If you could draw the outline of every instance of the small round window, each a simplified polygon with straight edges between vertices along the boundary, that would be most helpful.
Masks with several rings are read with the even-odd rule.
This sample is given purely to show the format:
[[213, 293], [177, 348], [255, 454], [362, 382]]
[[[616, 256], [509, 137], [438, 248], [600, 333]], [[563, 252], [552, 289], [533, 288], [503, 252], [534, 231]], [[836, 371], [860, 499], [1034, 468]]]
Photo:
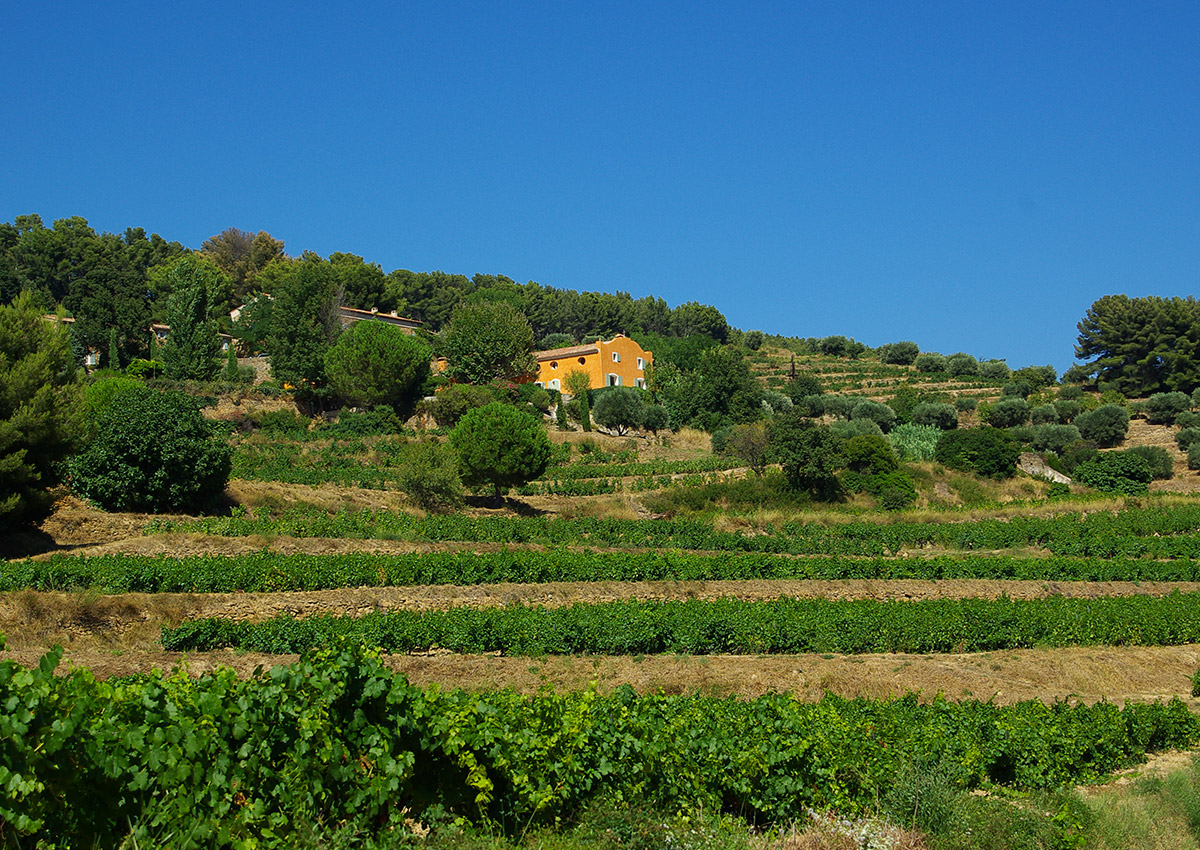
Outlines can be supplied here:
[[553, 369], [557, 369], [559, 364], [555, 361], [550, 363], [550, 368]]
[[584, 357], [579, 357], [577, 361], [581, 364], [585, 364], [586, 362], [586, 358]]

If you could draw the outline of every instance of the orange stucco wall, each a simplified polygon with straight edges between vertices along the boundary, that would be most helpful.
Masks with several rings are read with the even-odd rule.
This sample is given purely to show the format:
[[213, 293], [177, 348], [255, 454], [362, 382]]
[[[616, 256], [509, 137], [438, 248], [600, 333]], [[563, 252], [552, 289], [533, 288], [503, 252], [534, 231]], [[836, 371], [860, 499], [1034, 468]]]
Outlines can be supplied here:
[[539, 372], [537, 380], [543, 387], [565, 390], [565, 377], [573, 371], [582, 371], [589, 375], [589, 387], [595, 389], [610, 385], [610, 376], [616, 376], [620, 386], [635, 386], [644, 385], [645, 369], [653, 360], [653, 353], [643, 349], [633, 340], [621, 334], [611, 340], [598, 342], [595, 347], [599, 351], [565, 354], [560, 357], [538, 357]]

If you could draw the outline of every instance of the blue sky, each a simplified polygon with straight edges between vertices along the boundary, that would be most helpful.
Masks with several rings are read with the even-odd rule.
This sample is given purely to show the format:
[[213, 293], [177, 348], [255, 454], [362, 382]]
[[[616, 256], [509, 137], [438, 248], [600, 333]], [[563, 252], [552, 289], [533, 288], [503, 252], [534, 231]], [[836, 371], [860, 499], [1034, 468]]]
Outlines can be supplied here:
[[141, 226], [193, 247], [227, 227], [269, 231], [293, 253], [348, 251], [391, 269], [497, 273], [567, 289], [614, 291], [715, 304], [738, 327], [799, 336], [851, 335], [870, 345], [910, 338], [926, 349], [1066, 367], [1072, 362], [1076, 321], [1103, 294], [1191, 296], [1200, 270], [1200, 3], [1030, 2], [729, 3], [197, 3], [178, 13], [161, 4], [24, 3], [5, 10], [0, 99], [0, 221], [36, 211], [46, 220], [81, 214], [99, 231]]

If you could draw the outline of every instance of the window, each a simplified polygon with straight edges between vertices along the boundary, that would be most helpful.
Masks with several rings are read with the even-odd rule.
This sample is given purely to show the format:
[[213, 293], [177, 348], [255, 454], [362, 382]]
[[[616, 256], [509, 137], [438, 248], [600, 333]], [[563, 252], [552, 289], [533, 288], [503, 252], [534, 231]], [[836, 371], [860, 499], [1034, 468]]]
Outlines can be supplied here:
[[638, 388], [645, 389], [645, 380], [642, 378], [636, 378], [635, 380], [635, 384]]
[[620, 362], [621, 360], [619, 352], [613, 351], [612, 354], [612, 358], [613, 362]]
[[557, 361], [552, 361], [550, 364], [550, 368], [555, 370], [559, 367]]
[[586, 358], [584, 357], [579, 357], [578, 359], [578, 363], [582, 365], [586, 364]]
[[541, 381], [537, 381], [536, 380], [535, 385], [540, 388], [544, 388], [542, 383]]
[[560, 379], [552, 379], [549, 383], [549, 389], [558, 390], [560, 389]]
[[614, 373], [609, 373], [607, 377], [608, 379], [608, 386], [613, 387], [621, 386], [621, 377]]
[[636, 362], [638, 370], [644, 370], [644, 360], [642, 357], [638, 357]]

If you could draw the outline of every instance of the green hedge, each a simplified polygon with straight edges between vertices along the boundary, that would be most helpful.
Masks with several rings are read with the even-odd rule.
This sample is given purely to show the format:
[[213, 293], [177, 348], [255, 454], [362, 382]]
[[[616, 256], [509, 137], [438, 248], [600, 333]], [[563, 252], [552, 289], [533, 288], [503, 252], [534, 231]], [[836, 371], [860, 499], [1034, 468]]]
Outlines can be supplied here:
[[1118, 512], [1068, 513], [1053, 517], [1020, 517], [962, 522], [852, 522], [827, 524], [789, 522], [750, 534], [714, 530], [713, 524], [698, 520], [549, 519], [545, 517], [470, 517], [459, 515], [417, 517], [383, 511], [345, 511], [332, 515], [313, 508], [294, 508], [279, 517], [244, 514], [184, 521], [156, 520], [146, 526], [147, 533], [181, 531], [231, 536], [286, 535], [303, 537], [525, 543], [633, 548], [671, 548], [719, 551], [870, 556], [893, 554], [930, 545], [962, 550], [999, 550], [1021, 547], [1043, 547], [1058, 555], [1106, 557], [1200, 558], [1200, 504], [1128, 508]]
[[0, 591], [94, 589], [104, 593], [159, 592], [254, 592], [448, 584], [470, 585], [505, 582], [703, 580], [800, 579], [1015, 579], [1053, 581], [1200, 581], [1200, 561], [1189, 559], [1103, 558], [1058, 556], [1031, 558], [985, 555], [892, 558], [827, 556], [795, 557], [756, 553], [702, 554], [687, 552], [596, 552], [574, 549], [520, 550], [488, 553], [452, 552], [389, 555], [370, 553], [330, 555], [285, 554], [267, 551], [235, 556], [90, 556], [54, 555], [50, 559], [0, 562]]
[[498, 652], [510, 655], [576, 654], [711, 654], [973, 652], [1040, 646], [1107, 645], [1180, 645], [1200, 641], [1200, 593], [1079, 599], [1057, 597], [1029, 600], [998, 599], [899, 601], [801, 599], [660, 602], [624, 601], [552, 608], [521, 606], [373, 613], [362, 617], [312, 616], [301, 620], [287, 615], [257, 623], [210, 618], [183, 622], [178, 628], [163, 628], [162, 645], [168, 651], [205, 651], [228, 647], [267, 653], [295, 653], [348, 636], [390, 652], [426, 651], [436, 647], [462, 653]]
[[870, 809], [910, 764], [938, 764], [961, 789], [999, 783], [1038, 790], [1087, 781], [1141, 760], [1148, 751], [1192, 745], [1200, 738], [1200, 724], [1183, 703], [1117, 706], [1024, 703], [1004, 707], [977, 701], [919, 703], [914, 696], [884, 701], [826, 699], [809, 704], [778, 693], [747, 701], [696, 696], [639, 696], [626, 686], [605, 697], [592, 692], [522, 697], [511, 692], [477, 693], [417, 689], [358, 650], [341, 647], [241, 680], [229, 669], [192, 679], [181, 673], [98, 682], [84, 669], [57, 676], [58, 650], [33, 671], [0, 661], [0, 836], [11, 846], [294, 847], [312, 824], [346, 824], [379, 836], [407, 830], [406, 817], [434, 824], [460, 817], [515, 836], [532, 824], [569, 820], [594, 798], [647, 803], [665, 810], [722, 810], [763, 826], [803, 820], [810, 809], [854, 812]]

